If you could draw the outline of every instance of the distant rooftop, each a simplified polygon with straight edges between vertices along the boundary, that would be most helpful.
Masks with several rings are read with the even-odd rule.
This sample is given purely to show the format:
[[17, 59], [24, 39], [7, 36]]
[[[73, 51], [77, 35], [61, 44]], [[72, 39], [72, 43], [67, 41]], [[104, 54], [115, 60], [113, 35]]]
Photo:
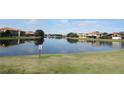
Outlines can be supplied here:
[[21, 30], [19, 29], [7, 27], [3, 27], [5, 28], [0, 28], [0, 31], [7, 30], [19, 31]]

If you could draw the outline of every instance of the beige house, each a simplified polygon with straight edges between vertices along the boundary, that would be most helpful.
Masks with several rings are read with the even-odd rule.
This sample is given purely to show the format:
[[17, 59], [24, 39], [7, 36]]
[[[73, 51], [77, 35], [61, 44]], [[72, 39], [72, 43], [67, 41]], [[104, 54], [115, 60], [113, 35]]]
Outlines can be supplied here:
[[112, 34], [112, 39], [117, 40], [123, 39], [122, 38], [122, 37], [119, 33], [115, 32]]
[[78, 33], [79, 38], [81, 39], [85, 39], [86, 38], [86, 34], [82, 33]]
[[100, 32], [96, 31], [88, 33], [87, 32], [86, 36], [93, 36], [97, 38], [99, 38], [101, 36]]
[[34, 36], [35, 34], [36, 33], [32, 31], [28, 31], [24, 34], [26, 34], [26, 36]]
[[7, 27], [3, 27], [5, 28], [0, 28], [0, 33], [8, 31], [10, 32], [12, 36], [19, 36], [20, 38], [21, 34], [24, 34], [25, 32], [20, 30], [20, 29], [11, 28]]

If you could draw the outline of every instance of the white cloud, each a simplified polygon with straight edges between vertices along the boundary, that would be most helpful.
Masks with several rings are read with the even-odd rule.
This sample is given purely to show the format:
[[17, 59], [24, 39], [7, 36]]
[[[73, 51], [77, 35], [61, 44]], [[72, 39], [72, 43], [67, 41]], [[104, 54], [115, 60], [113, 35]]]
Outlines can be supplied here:
[[95, 25], [93, 23], [89, 23], [84, 21], [85, 22], [81, 22], [77, 23], [77, 26], [83, 26], [81, 27], [86, 26], [84, 27], [89, 26]]
[[29, 19], [28, 21], [30, 24], [34, 24], [38, 22], [38, 20], [36, 19]]
[[80, 27], [84, 27], [95, 26], [97, 25], [95, 21], [77, 21], [70, 23], [71, 25]]
[[61, 19], [60, 22], [63, 23], [67, 23], [70, 22], [66, 19]]

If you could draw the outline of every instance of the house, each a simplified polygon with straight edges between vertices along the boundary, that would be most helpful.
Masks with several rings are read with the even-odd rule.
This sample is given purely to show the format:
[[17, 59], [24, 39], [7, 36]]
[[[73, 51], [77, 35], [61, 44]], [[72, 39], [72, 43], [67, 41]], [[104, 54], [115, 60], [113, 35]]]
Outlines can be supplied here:
[[9, 36], [21, 36], [25, 34], [25, 32], [20, 30], [20, 29], [11, 28], [7, 27], [3, 27], [5, 28], [0, 28], [0, 37]]
[[28, 31], [24, 34], [27, 36], [35, 36], [35, 32], [31, 31]]
[[101, 35], [100, 32], [96, 31], [92, 32], [86, 34], [87, 37], [100, 38]]
[[78, 35], [80, 39], [85, 39], [86, 37], [87, 39], [86, 34], [82, 33], [78, 33]]
[[123, 39], [122, 38], [122, 37], [119, 33], [115, 32], [112, 34], [112, 39], [117, 40]]

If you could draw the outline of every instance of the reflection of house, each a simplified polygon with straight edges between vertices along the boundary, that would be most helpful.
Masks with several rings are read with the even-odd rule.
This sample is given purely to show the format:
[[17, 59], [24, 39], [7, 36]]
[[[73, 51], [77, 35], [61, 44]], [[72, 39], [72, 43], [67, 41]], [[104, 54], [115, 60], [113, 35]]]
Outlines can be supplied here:
[[112, 47], [115, 48], [121, 48], [122, 46], [122, 42], [112, 42]]
[[96, 31], [95, 32], [91, 32], [86, 34], [88, 37], [92, 37], [99, 38], [101, 36], [100, 32]]
[[101, 46], [99, 41], [96, 41], [92, 43], [93, 46], [100, 47]]
[[85, 41], [90, 44], [93, 44], [91, 45], [97, 47], [101, 46], [100, 41], [90, 40]]
[[24, 43], [24, 40], [16, 39], [14, 40], [0, 40], [0, 47], [7, 47], [16, 45]]
[[112, 35], [112, 39], [113, 39], [117, 40], [122, 39], [121, 35], [119, 35], [119, 33], [114, 32]]
[[35, 34], [35, 32], [31, 31], [29, 31], [25, 33], [27, 37], [28, 36], [34, 36]]
[[2, 36], [2, 33], [8, 32], [6, 33], [9, 34], [9, 36], [20, 36], [25, 34], [25, 32], [18, 29], [5, 27], [6, 28], [0, 28], [0, 36]]

